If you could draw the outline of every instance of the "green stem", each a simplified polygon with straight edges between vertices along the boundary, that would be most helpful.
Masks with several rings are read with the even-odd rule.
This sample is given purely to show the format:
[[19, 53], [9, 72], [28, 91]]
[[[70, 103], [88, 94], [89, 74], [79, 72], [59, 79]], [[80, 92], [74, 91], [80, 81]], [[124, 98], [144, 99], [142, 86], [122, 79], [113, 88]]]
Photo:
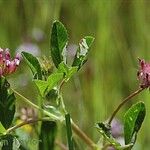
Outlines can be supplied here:
[[58, 90], [60, 94], [61, 92], [62, 88], [65, 82], [65, 79], [63, 79], [60, 84]]
[[[25, 102], [31, 106], [39, 110], [44, 113], [44, 114], [48, 116], [52, 119], [56, 121], [64, 122], [63, 121], [65, 120], [64, 117], [60, 117], [62, 118], [56, 116], [49, 112], [44, 110], [35, 104], [33, 103], [28, 99], [16, 91], [17, 90], [12, 89], [12, 91], [23, 99], [24, 101]], [[97, 146], [84, 132], [72, 121], [71, 123], [73, 130], [86, 144], [93, 149], [97, 148]]]
[[67, 145], [65, 145], [59, 141], [57, 140], [56, 139], [55, 144], [59, 146], [61, 150], [67, 150], [69, 149], [65, 146]]
[[42, 121], [47, 121], [51, 119], [48, 117], [44, 117], [46, 118], [36, 119], [29, 119], [14, 126], [8, 129], [7, 130], [4, 134], [7, 134], [14, 131], [15, 130], [25, 125], [30, 124], [37, 123], [35, 122]]
[[122, 100], [122, 101], [115, 110], [112, 114], [108, 122], [109, 126], [116, 115], [117, 113], [123, 105], [127, 102], [132, 98], [137, 95], [145, 89], [146, 88], [139, 88], [139, 89], [129, 95], [129, 96]]
[[93, 149], [97, 148], [97, 145], [84, 133], [72, 120], [71, 123], [73, 131], [79, 136], [79, 137], [85, 141], [85, 143], [91, 147], [91, 149]]
[[[80, 138], [84, 140], [87, 145], [88, 145], [93, 149], [94, 149], [98, 146], [83, 132], [73, 121], [72, 119], [71, 121], [71, 125], [73, 130]], [[59, 89], [59, 93], [62, 107], [64, 112], [67, 113], [67, 111], [66, 111], [64, 102], [61, 91], [64, 84], [65, 83], [65, 79], [61, 81], [63, 82], [60, 83]]]
[[22, 98], [23, 101], [24, 99], [24, 103], [25, 102], [31, 106], [39, 110], [45, 114], [46, 115], [47, 115], [52, 119], [58, 121], [63, 121], [64, 119], [64, 117], [61, 118], [56, 116], [56, 115], [53, 114], [45, 110], [44, 110], [35, 104], [33, 103], [28, 99], [19, 93], [15, 90], [11, 88], [13, 92]]
[[65, 82], [65, 79], [63, 79], [60, 84], [58, 88], [58, 95], [59, 95], [58, 99], [59, 99], [63, 110], [66, 115], [67, 113], [67, 111], [65, 107], [64, 101], [62, 95], [62, 88]]

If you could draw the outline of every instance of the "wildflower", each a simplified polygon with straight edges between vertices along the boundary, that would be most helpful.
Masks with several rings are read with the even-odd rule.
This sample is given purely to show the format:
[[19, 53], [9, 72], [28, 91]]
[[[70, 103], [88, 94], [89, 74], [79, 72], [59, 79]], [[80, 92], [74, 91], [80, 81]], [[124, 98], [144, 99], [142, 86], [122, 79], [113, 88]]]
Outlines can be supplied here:
[[20, 63], [20, 56], [18, 53], [16, 56], [12, 61], [11, 58], [10, 53], [8, 48], [4, 50], [0, 48], [0, 77], [3, 76], [5, 76], [14, 72], [15, 72]]
[[140, 87], [143, 88], [148, 88], [150, 85], [150, 63], [145, 62], [145, 60], [143, 59], [139, 59], [140, 68], [139, 69], [137, 73], [138, 79], [140, 82]]

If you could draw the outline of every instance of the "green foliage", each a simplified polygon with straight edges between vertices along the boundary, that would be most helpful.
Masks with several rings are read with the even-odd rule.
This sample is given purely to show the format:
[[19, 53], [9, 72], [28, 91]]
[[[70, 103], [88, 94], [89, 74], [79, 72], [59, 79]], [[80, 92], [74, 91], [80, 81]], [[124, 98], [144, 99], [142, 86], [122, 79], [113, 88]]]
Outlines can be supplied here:
[[104, 139], [112, 145], [118, 150], [123, 150], [121, 149], [130, 150], [132, 148], [136, 140], [136, 137], [139, 130], [145, 117], [146, 112], [145, 105], [143, 102], [138, 102], [129, 109], [126, 113], [124, 117], [124, 130], [125, 142], [125, 146], [121, 146], [121, 144], [116, 141], [117, 140], [113, 138], [110, 131], [110, 126], [106, 123], [98, 123], [96, 126], [96, 127], [100, 133], [104, 138]]
[[58, 72], [64, 73], [65, 74], [65, 78], [64, 76], [66, 82], [77, 72], [78, 68], [79, 67], [69, 67], [63, 62], [59, 64], [58, 68]]
[[4, 133], [6, 130], [0, 121], [0, 134]]
[[40, 149], [45, 150], [50, 150], [48, 149], [54, 150], [55, 139], [56, 135], [57, 127], [56, 123], [52, 121], [45, 121], [43, 122], [42, 123], [41, 128], [41, 132], [39, 138], [40, 140], [39, 145], [39, 149], [42, 150]]
[[46, 96], [45, 95], [46, 90], [48, 86], [48, 85], [47, 81], [39, 80], [34, 80], [35, 83], [42, 97]]
[[37, 58], [35, 57], [31, 54], [26, 52], [22, 52], [22, 55], [24, 59], [30, 68], [33, 74], [34, 78], [34, 79], [38, 79], [41, 80], [42, 78], [42, 73], [40, 64]]
[[87, 56], [89, 52], [89, 48], [90, 48], [94, 40], [94, 38], [90, 36], [87, 36], [83, 38], [79, 44], [79, 48], [78, 48], [73, 62], [72, 66], [77, 66], [79, 70], [81, 67], [82, 67], [87, 60]]
[[[88, 32], [93, 34], [96, 39], [88, 67], [92, 73], [87, 74], [87, 71], [81, 73], [86, 78], [80, 78], [81, 89], [77, 85], [77, 92], [73, 93], [70, 91], [74, 90], [74, 85], [66, 86], [64, 93], [65, 93], [65, 102], [69, 108], [82, 105], [83, 109], [79, 109], [77, 112], [72, 109], [73, 116], [76, 118], [80, 115], [83, 110], [91, 110], [92, 105], [92, 114], [88, 111], [84, 111], [84, 125], [85, 129], [89, 129], [89, 125], [97, 119], [105, 120], [106, 115], [113, 111], [112, 103], [116, 104], [122, 95], [126, 95], [129, 91], [129, 89], [134, 89], [137, 82], [136, 77], [134, 77], [136, 70], [131, 67], [137, 68], [136, 61], [136, 56], [141, 56], [148, 60], [150, 57], [149, 53], [150, 45], [149, 38], [150, 32], [149, 28], [150, 24], [149, 17], [150, 12], [149, 5], [149, 1], [144, 0], [124, 1], [117, 0], [109, 1], [104, 0], [96, 1], [98, 0], [90, 1], [92, 0], [83, 1], [79, 0], [73, 1], [68, 0], [64, 1], [60, 0], [54, 1], [44, 1], [41, 6], [41, 2], [29, 1], [8, 0], [6, 1], [1, 1], [0, 6], [1, 7], [0, 11], [1, 13], [0, 20], [3, 20], [0, 26], [0, 35], [1, 47], [6, 47], [13, 48], [10, 50], [14, 53], [17, 47], [26, 42], [37, 45], [41, 49], [43, 53], [47, 53], [49, 42], [49, 38], [42, 40], [42, 42], [36, 41], [32, 35], [32, 30], [39, 28], [44, 33], [44, 37], [49, 37], [49, 23], [51, 23], [54, 18], [56, 19], [60, 18], [69, 26], [69, 31], [72, 35], [71, 42], [78, 41], [78, 37]], [[146, 141], [150, 138], [150, 134], [146, 133], [149, 129], [150, 117], [145, 120], [145, 129], [143, 130], [143, 134], [137, 135], [140, 137], [136, 148], [141, 149], [149, 149], [150, 143]], [[148, 108], [150, 108], [149, 95], [148, 91], [141, 96]], [[30, 87], [30, 83], [23, 89], [24, 93], [29, 93], [28, 96], [33, 94], [33, 90]], [[87, 130], [87, 133], [95, 139], [97, 138], [95, 132]], [[17, 85], [15, 80], [12, 81], [19, 90]], [[6, 13], [6, 7], [11, 13]], [[18, 79], [20, 75], [14, 77], [19, 81]], [[31, 100], [36, 98], [31, 96]], [[25, 66], [22, 65], [22, 71]], [[18, 106], [23, 105], [20, 102]], [[124, 109], [128, 108], [127, 104]], [[80, 93], [81, 97], [76, 93]], [[59, 133], [58, 137], [62, 136]], [[81, 102], [84, 97], [84, 100]], [[105, 106], [107, 106], [108, 110]]]
[[8, 129], [12, 123], [14, 117], [15, 111], [15, 99], [16, 99], [13, 92], [11, 92], [9, 86], [10, 86], [8, 82], [5, 78], [1, 77], [0, 78], [0, 120], [1, 124], [6, 128], [4, 129]]
[[69, 150], [74, 150], [74, 146], [72, 134], [71, 123], [70, 118], [70, 114], [66, 114], [65, 116], [66, 122], [66, 128], [67, 132], [68, 144]]
[[[65, 67], [66, 61], [66, 48], [68, 41], [68, 36], [67, 31], [64, 26], [63, 24], [58, 21], [55, 21], [53, 24], [52, 28], [51, 39], [51, 55], [54, 63], [57, 68], [59, 67], [59, 68], [63, 69], [65, 73], [67, 72], [68, 74], [69, 69], [66, 65]], [[87, 36], [83, 38], [79, 44], [79, 48], [77, 50], [72, 66], [76, 66], [78, 69], [78, 71], [87, 60], [87, 56], [90, 48], [94, 40], [94, 38], [90, 36]], [[71, 72], [76, 72], [76, 68], [70, 68], [70, 72], [72, 74]]]
[[134, 145], [131, 143], [132, 144], [122, 145], [112, 136], [110, 129], [111, 128], [110, 125], [109, 125], [106, 123], [98, 123], [97, 122], [96, 127], [98, 131], [103, 137], [106, 145], [109, 144], [110, 145], [117, 150], [127, 150], [129, 149]]
[[67, 31], [62, 23], [58, 21], [55, 21], [53, 24], [51, 34], [51, 56], [56, 67], [58, 67], [58, 66], [63, 60], [66, 64], [66, 48], [68, 40], [68, 36]]
[[39, 80], [34, 80], [35, 83], [39, 90], [42, 97], [45, 97], [56, 85], [61, 79], [62, 81], [63, 75], [63, 73], [55, 73], [51, 74], [48, 78], [47, 81]]
[[[63, 73], [54, 73], [48, 77], [47, 81], [48, 85], [47, 92], [48, 92], [54, 88], [54, 85], [55, 87], [57, 83], [63, 79]], [[47, 93], [46, 92], [46, 94], [47, 94]]]
[[140, 129], [142, 124], [145, 117], [146, 112], [145, 105], [143, 102], [139, 102], [137, 103], [130, 108], [129, 109], [126, 113], [124, 117], [124, 130], [125, 144], [134, 143], [135, 143], [137, 134], [139, 130]]
[[[93, 37], [88, 36], [82, 39], [81, 41], [83, 41], [79, 44], [79, 48], [77, 51], [72, 67], [69, 67], [66, 63], [66, 47], [68, 40], [68, 38], [67, 31], [62, 23], [58, 21], [55, 21], [53, 24], [52, 28], [51, 39], [51, 55], [53, 62], [57, 68], [58, 69], [57, 72], [59, 73], [54, 73], [48, 77], [47, 81], [39, 80], [34, 80], [34, 81], [38, 88], [42, 97], [45, 97], [56, 85], [61, 79], [63, 79], [67, 82], [77, 71], [83, 65], [87, 59], [87, 57], [88, 51], [94, 39]], [[39, 72], [40, 76], [41, 74], [41, 69], [38, 60], [35, 58], [30, 54], [23, 52], [23, 55], [32, 71], [34, 74]]]

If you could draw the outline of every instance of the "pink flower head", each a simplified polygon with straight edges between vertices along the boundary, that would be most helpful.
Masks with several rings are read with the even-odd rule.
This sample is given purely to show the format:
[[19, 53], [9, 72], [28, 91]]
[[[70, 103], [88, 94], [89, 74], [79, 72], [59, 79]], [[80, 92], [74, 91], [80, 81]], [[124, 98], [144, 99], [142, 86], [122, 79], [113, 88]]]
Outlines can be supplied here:
[[139, 59], [139, 63], [140, 67], [137, 74], [138, 78], [138, 79], [140, 82], [140, 87], [142, 88], [146, 88], [150, 87], [150, 63], [145, 62], [145, 60], [143, 59]]
[[17, 68], [20, 63], [20, 56], [18, 53], [15, 58], [16, 59], [11, 60], [11, 58], [9, 50], [10, 49], [6, 49], [4, 50], [0, 48], [0, 77], [3, 76], [5, 76], [12, 73], [16, 71]]

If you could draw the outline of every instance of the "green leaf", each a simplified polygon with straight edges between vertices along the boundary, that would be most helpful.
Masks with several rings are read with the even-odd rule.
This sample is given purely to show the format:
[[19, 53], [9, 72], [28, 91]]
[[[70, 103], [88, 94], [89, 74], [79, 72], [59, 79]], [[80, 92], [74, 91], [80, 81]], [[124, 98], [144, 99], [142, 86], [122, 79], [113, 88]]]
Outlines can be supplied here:
[[67, 31], [63, 24], [61, 22], [57, 21], [56, 20], [53, 24], [52, 28], [51, 37], [51, 55], [54, 63], [57, 68], [59, 64], [63, 61], [66, 63], [66, 48], [68, 41], [68, 36]]
[[83, 38], [79, 44], [79, 48], [78, 48], [73, 62], [72, 66], [77, 66], [78, 68], [78, 70], [82, 67], [87, 60], [87, 56], [89, 52], [89, 48], [90, 48], [94, 40], [94, 38], [90, 36], [87, 36]]
[[8, 129], [12, 123], [14, 117], [15, 111], [15, 99], [16, 99], [13, 92], [10, 92], [10, 90], [9, 86], [10, 86], [8, 82], [5, 78], [1, 77], [0, 80], [0, 121], [2, 125], [3, 125], [5, 129]]
[[62, 74], [64, 73], [54, 73], [50, 75], [47, 80], [48, 86], [47, 91], [46, 89], [46, 94], [51, 90], [55, 87], [53, 86], [56, 86], [57, 83], [61, 80], [62, 80], [64, 75]]
[[48, 149], [54, 150], [54, 145], [56, 134], [57, 127], [55, 122], [51, 121], [44, 121], [43, 123], [42, 121], [41, 130], [40, 136], [39, 149], [42, 150], [50, 150]]
[[2, 134], [6, 132], [6, 129], [4, 127], [1, 123], [0, 121], [0, 134]]
[[77, 72], [78, 68], [79, 67], [70, 67], [67, 75], [67, 80], [68, 80]]
[[40, 64], [37, 58], [35, 57], [31, 54], [26, 52], [22, 52], [22, 55], [24, 59], [30, 68], [34, 76], [34, 79], [37, 79], [41, 80], [42, 78], [42, 73]]
[[63, 73], [66, 75], [67, 74], [68, 74], [69, 67], [63, 62], [61, 62], [58, 67], [58, 72]]
[[58, 72], [64, 73], [65, 75], [65, 80], [66, 82], [77, 72], [78, 68], [79, 67], [70, 67], [68, 66], [63, 62], [59, 64], [58, 68]]
[[63, 73], [55, 73], [51, 74], [48, 78], [47, 81], [38, 80], [34, 80], [35, 83], [38, 88], [41, 95], [41, 96], [45, 97], [57, 84], [59, 81], [63, 79]]
[[38, 88], [41, 95], [42, 96], [44, 97], [46, 89], [48, 88], [48, 84], [47, 81], [39, 80], [33, 80]]
[[97, 123], [95, 127], [96, 127], [99, 133], [104, 137], [106, 141], [113, 145], [117, 150], [121, 150], [122, 148], [120, 143], [116, 141], [115, 137], [114, 139], [113, 136], [111, 134], [110, 130], [110, 126], [108, 124], [104, 123]]
[[141, 127], [143, 121], [145, 117], [146, 111], [145, 104], [142, 102], [138, 102], [138, 103], [129, 108], [129, 109], [126, 113], [124, 117], [124, 132], [125, 140], [125, 144], [134, 143], [135, 143], [136, 139], [137, 132], [138, 132]]
[[74, 147], [72, 134], [71, 123], [70, 118], [70, 114], [66, 114], [65, 116], [66, 122], [66, 128], [67, 132], [68, 144], [69, 150], [74, 150]]

